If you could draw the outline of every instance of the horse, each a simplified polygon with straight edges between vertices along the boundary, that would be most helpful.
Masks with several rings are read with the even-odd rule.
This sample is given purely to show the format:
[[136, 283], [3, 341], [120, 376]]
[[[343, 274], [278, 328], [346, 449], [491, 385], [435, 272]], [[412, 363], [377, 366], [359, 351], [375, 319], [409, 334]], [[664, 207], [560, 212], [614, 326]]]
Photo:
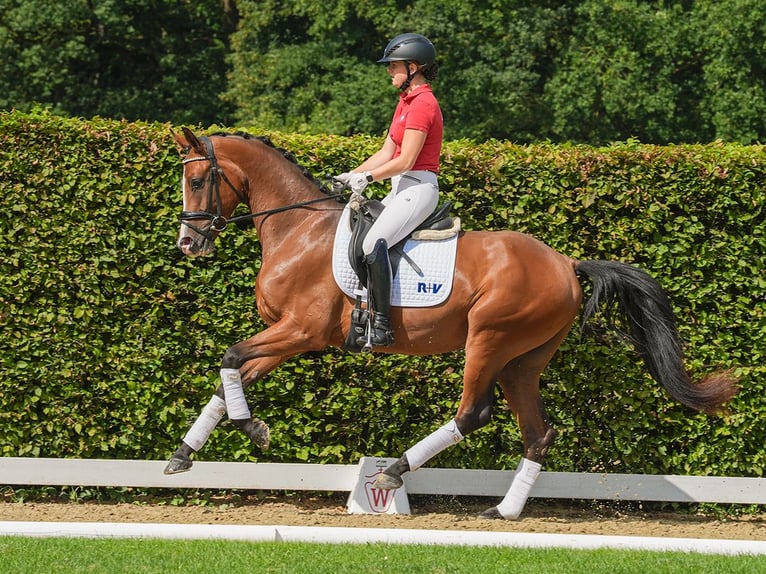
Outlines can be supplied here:
[[[540, 397], [540, 376], [571, 329], [582, 307], [582, 325], [603, 308], [608, 327], [628, 336], [652, 377], [676, 400], [690, 408], [711, 415], [719, 414], [738, 390], [736, 377], [726, 370], [716, 371], [694, 383], [685, 369], [675, 317], [664, 289], [646, 272], [628, 263], [603, 260], [576, 260], [562, 254], [530, 235], [509, 231], [459, 231], [452, 291], [447, 301], [433, 307], [392, 307], [391, 319], [397, 337], [390, 347], [375, 347], [375, 352], [423, 356], [465, 349], [462, 395], [454, 418], [411, 447], [377, 477], [374, 487], [391, 490], [402, 486], [404, 473], [417, 470], [435, 455], [491, 421], [495, 385], [499, 385], [521, 431], [524, 450], [507, 494], [498, 504], [479, 515], [488, 519], [518, 519], [556, 435]], [[261, 268], [256, 280], [256, 307], [267, 328], [225, 350], [220, 364], [221, 382], [166, 465], [166, 475], [190, 470], [193, 457], [225, 414], [261, 448], [269, 448], [268, 424], [252, 416], [242, 389], [266, 376], [292, 356], [333, 347], [341, 348], [349, 333], [354, 300], [337, 286], [331, 267], [332, 241], [345, 202], [297, 163], [293, 155], [264, 138], [240, 132], [198, 136], [185, 127], [181, 133], [171, 132], [183, 161], [183, 203], [177, 246], [185, 256], [196, 257], [211, 254], [217, 235], [231, 223], [246, 220], [255, 226], [262, 250]], [[231, 217], [238, 204], [245, 204], [250, 213]], [[592, 294], [585, 301], [583, 283], [589, 280]]]

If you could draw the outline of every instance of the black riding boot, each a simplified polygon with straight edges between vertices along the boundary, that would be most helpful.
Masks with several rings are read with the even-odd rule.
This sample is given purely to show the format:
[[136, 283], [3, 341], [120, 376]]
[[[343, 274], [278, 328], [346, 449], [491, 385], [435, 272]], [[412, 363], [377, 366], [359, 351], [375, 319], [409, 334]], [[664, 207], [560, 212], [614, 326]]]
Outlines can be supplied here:
[[356, 342], [361, 346], [390, 346], [394, 341], [394, 334], [390, 324], [390, 310], [392, 275], [387, 242], [380, 238], [376, 243], [373, 252], [365, 257], [368, 275], [368, 286], [370, 307], [373, 313], [370, 341], [365, 337], [360, 337]]

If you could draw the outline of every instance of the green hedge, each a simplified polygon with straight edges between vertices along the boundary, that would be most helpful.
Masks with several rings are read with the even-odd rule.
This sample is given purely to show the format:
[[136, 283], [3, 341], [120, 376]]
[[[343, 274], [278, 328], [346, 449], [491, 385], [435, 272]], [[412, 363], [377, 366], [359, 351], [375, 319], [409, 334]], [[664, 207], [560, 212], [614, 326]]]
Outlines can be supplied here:
[[[227, 347], [263, 327], [254, 308], [253, 283], [259, 269], [259, 246], [254, 231], [226, 230], [213, 257], [185, 260], [174, 248], [180, 208], [180, 163], [166, 125], [62, 118], [39, 111], [0, 113], [0, 166], [3, 210], [0, 252], [0, 455], [166, 459], [216, 387], [220, 358]], [[544, 400], [560, 435], [548, 457], [547, 470], [704, 474], [762, 476], [764, 465], [766, 306], [764, 199], [766, 186], [766, 148], [721, 144], [657, 147], [628, 142], [602, 148], [453, 141], [446, 144], [442, 182], [445, 197], [452, 200], [467, 229], [522, 229], [575, 258], [619, 259], [644, 267], [666, 287], [677, 312], [690, 370], [697, 377], [715, 368], [735, 368], [742, 378], [742, 389], [727, 417], [710, 419], [672, 403], [649, 377], [635, 353], [620, 340], [581, 339], [575, 328], [544, 376]], [[461, 392], [462, 352], [437, 357], [361, 356], [330, 350], [296, 358], [247, 391], [253, 412], [272, 427], [272, 450], [261, 454], [228, 423], [220, 425], [198, 459], [355, 463], [362, 454], [396, 456], [453, 415]], [[433, 461], [432, 465], [513, 469], [521, 453], [520, 435], [510, 412], [498, 407], [492, 423]], [[318, 176], [351, 168], [380, 143], [380, 139], [270, 134], [277, 144], [289, 149]]]

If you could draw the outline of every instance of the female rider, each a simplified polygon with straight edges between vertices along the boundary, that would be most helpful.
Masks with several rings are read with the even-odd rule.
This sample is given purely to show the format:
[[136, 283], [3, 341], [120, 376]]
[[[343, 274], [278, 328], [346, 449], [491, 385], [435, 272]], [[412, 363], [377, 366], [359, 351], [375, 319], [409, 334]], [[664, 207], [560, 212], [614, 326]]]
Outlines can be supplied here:
[[366, 237], [363, 247], [368, 274], [369, 307], [373, 314], [372, 327], [369, 342], [365, 336], [356, 342], [360, 345], [388, 346], [394, 343], [394, 334], [390, 325], [391, 271], [388, 249], [403, 239], [434, 211], [438, 203], [438, 175], [443, 134], [443, 120], [441, 110], [428, 82], [435, 79], [438, 71], [435, 48], [427, 38], [419, 34], [405, 33], [397, 36], [389, 42], [379, 63], [385, 63], [392, 82], [401, 92], [387, 136], [381, 148], [354, 170], [335, 177], [349, 187], [353, 193], [361, 195], [369, 183], [390, 178], [392, 186], [390, 193], [383, 199], [384, 209]]

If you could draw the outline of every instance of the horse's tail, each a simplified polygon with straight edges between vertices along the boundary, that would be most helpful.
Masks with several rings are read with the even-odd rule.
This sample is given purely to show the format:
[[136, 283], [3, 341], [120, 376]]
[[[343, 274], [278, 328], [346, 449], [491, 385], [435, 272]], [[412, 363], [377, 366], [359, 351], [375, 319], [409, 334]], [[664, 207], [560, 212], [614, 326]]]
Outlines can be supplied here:
[[[624, 332], [632, 341], [654, 379], [661, 384], [672, 397], [688, 407], [709, 414], [721, 413], [721, 406], [734, 396], [738, 389], [737, 380], [730, 371], [721, 371], [710, 374], [698, 383], [692, 383], [685, 369], [674, 314], [665, 292], [656, 280], [639, 268], [624, 263], [611, 261], [579, 261], [574, 265], [578, 276], [588, 277], [592, 283], [592, 294], [585, 304], [581, 322], [583, 326], [598, 310], [603, 303], [605, 320], [610, 328]], [[617, 318], [624, 328], [617, 327]], [[618, 315], [613, 315], [616, 306]]]

